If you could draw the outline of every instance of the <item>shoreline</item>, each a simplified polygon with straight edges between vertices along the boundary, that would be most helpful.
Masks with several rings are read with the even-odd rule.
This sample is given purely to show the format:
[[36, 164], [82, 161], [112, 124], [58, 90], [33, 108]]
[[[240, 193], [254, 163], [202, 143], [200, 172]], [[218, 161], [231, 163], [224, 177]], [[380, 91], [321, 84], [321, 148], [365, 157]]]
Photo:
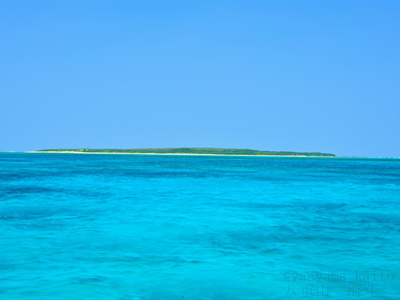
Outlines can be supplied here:
[[24, 153], [35, 153], [58, 154], [96, 154], [119, 155], [166, 155], [171, 156], [175, 155], [182, 156], [216, 156], [221, 157], [219, 156], [234, 157], [290, 157], [313, 158], [337, 158], [341, 156], [318, 156], [296, 155], [268, 155], [264, 154], [256, 155], [245, 154], [241, 155], [237, 154], [213, 154], [179, 153], [129, 153], [107, 152], [85, 152], [63, 151], [27, 151]]

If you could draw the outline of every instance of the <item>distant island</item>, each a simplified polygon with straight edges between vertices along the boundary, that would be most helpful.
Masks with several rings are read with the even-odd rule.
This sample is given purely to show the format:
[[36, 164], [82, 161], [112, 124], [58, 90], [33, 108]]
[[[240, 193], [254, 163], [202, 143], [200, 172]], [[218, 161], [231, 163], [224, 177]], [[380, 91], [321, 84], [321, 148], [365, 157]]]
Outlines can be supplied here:
[[188, 155], [235, 155], [268, 156], [301, 156], [334, 157], [337, 155], [331, 153], [309, 152], [276, 151], [264, 151], [248, 149], [213, 148], [151, 148], [129, 149], [97, 149], [84, 148], [80, 149], [54, 149], [38, 150], [35, 152], [58, 153], [104, 153], [127, 154], [165, 154]]

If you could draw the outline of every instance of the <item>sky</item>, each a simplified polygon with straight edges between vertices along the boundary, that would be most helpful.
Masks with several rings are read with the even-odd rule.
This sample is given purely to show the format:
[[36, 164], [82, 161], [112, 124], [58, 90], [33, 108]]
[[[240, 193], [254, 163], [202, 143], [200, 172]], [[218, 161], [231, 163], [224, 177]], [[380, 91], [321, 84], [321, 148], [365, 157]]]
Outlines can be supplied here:
[[54, 148], [115, 148], [194, 147], [245, 148], [260, 150], [327, 152], [345, 156], [400, 157], [400, 1], [233, 1], [67, 1], [14, 1], [0, 0], [0, 151], [26, 151]]

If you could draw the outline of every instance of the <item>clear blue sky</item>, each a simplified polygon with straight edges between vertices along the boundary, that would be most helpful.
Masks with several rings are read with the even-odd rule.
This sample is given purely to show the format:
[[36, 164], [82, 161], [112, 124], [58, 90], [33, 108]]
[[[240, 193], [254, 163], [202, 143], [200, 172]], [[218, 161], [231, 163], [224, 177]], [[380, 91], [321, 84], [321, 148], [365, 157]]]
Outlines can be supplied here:
[[266, 150], [319, 151], [354, 156], [400, 156], [400, 1], [65, 1], [3, 1], [0, 6], [0, 151], [20, 151], [52, 148], [226, 147]]

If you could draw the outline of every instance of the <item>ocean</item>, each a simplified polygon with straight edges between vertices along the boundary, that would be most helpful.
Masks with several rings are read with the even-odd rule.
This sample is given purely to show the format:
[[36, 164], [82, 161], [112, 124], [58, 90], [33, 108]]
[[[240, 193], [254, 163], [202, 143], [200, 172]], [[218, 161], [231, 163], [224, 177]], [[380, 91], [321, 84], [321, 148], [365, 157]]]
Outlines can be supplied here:
[[9, 300], [107, 299], [114, 300], [199, 300], [334, 299], [400, 299], [400, 159], [269, 157], [237, 157], [203, 156], [72, 154], [0, 153], [0, 299]]

